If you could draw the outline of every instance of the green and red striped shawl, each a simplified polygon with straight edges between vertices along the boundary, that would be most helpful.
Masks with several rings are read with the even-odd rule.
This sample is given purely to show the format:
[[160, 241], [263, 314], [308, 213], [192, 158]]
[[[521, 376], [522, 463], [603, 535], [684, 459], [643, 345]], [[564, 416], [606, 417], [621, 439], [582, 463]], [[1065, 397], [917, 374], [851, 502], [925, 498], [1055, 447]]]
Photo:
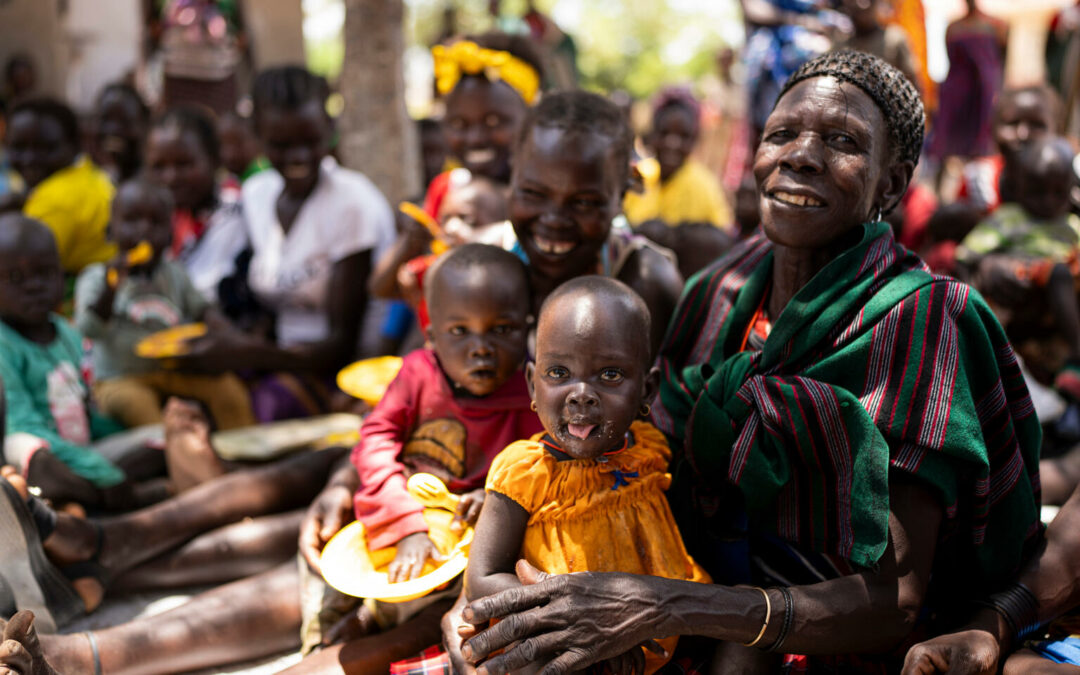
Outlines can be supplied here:
[[[919, 258], [895, 242], [888, 224], [864, 224], [861, 242], [835, 259], [800, 290], [776, 320], [762, 351], [739, 351], [744, 333], [772, 279], [772, 244], [760, 234], [694, 277], [687, 285], [661, 352], [662, 387], [652, 418], [670, 439], [675, 456], [673, 502], [690, 493], [715, 494], [716, 486], [737, 485], [745, 502], [749, 525], [797, 545], [872, 568], [881, 556], [887, 543], [890, 471], [912, 476], [939, 497], [946, 516], [939, 553], [957, 556], [950, 565], [966, 570], [970, 584], [999, 584], [1019, 566], [1025, 545], [1039, 532], [1038, 462], [1041, 431], [1015, 356], [999, 323], [978, 293], [954, 279], [932, 275]], [[702, 500], [693, 518], [710, 517]]]

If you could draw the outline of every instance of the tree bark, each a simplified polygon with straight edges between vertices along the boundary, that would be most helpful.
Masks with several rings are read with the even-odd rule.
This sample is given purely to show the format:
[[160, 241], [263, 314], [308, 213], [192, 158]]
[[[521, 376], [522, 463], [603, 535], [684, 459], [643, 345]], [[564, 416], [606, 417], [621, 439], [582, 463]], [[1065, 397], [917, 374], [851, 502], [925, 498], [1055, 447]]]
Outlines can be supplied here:
[[346, 12], [344, 27], [345, 57], [339, 87], [346, 103], [339, 120], [341, 158], [345, 165], [366, 174], [393, 204], [402, 199], [414, 197], [422, 188], [415, 128], [408, 116], [405, 106], [403, 64], [404, 39], [403, 24], [404, 7], [402, 0], [345, 0]]

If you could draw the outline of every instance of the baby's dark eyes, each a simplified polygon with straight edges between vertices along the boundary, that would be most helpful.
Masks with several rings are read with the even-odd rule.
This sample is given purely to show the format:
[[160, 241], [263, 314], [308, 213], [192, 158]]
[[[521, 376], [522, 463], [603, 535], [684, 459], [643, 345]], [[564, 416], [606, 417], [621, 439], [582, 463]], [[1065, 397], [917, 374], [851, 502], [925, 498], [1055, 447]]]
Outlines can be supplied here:
[[468, 332], [465, 327], [461, 325], [452, 325], [447, 329], [447, 333], [454, 336], [460, 336], [464, 335]]
[[605, 368], [600, 373], [600, 379], [605, 382], [612, 383], [619, 382], [623, 379], [623, 375], [622, 371], [616, 368]]
[[545, 374], [548, 378], [555, 379], [563, 379], [569, 376], [569, 371], [565, 368], [560, 366], [556, 366], [546, 369]]

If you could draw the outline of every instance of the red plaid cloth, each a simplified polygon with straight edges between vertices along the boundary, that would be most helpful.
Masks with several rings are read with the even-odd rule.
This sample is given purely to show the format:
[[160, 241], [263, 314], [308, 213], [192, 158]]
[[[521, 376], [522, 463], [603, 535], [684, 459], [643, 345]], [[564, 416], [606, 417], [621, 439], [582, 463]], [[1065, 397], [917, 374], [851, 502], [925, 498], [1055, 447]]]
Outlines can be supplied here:
[[433, 673], [451, 675], [452, 671], [448, 656], [441, 647], [436, 645], [428, 648], [415, 657], [392, 663], [389, 671], [391, 675], [422, 675]]

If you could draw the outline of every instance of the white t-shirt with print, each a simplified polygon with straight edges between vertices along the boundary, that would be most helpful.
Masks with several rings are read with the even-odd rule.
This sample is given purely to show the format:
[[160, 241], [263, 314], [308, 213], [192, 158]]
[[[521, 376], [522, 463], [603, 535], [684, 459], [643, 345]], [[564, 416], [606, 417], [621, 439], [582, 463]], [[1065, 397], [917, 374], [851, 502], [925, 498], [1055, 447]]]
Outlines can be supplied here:
[[330, 156], [321, 163], [319, 180], [314, 190], [301, 207], [288, 233], [284, 233], [276, 214], [276, 203], [285, 182], [277, 170], [269, 169], [249, 178], [243, 185], [243, 202], [253, 254], [249, 272], [249, 284], [260, 301], [277, 313], [277, 343], [284, 347], [324, 340], [329, 333], [327, 292], [333, 265], [355, 253], [371, 249], [373, 263], [391, 244], [395, 235], [394, 216], [389, 204], [373, 183], [362, 174], [342, 167]]

